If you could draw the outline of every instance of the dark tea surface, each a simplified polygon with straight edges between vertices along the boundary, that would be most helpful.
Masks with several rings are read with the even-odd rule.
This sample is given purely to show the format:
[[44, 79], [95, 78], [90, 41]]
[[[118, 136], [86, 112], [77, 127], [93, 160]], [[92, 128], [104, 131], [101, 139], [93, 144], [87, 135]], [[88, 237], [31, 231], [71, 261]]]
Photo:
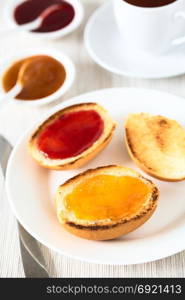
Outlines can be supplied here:
[[178, 0], [122, 0], [128, 3], [136, 6], [145, 7], [158, 7], [167, 5], [172, 3]]

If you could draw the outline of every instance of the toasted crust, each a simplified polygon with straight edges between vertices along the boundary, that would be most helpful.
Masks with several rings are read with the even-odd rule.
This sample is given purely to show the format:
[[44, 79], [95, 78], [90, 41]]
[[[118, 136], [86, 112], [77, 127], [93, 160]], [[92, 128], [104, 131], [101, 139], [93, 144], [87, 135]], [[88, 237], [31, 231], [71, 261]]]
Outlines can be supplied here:
[[92, 226], [93, 227], [88, 226], [80, 227], [81, 226], [74, 224], [76, 223], [69, 223], [65, 222], [63, 225], [67, 231], [68, 230], [71, 233], [79, 237], [91, 240], [95, 240], [99, 241], [104, 240], [108, 240], [115, 239], [121, 236], [123, 236], [135, 230], [143, 224], [151, 217], [154, 212], [156, 208], [156, 206], [154, 206], [149, 212], [137, 218], [124, 223], [121, 223], [114, 226], [110, 226], [104, 227], [98, 226], [100, 227]]
[[[32, 135], [29, 141], [28, 146], [30, 152], [33, 157], [40, 165], [49, 169], [58, 170], [63, 170], [74, 169], [79, 167], [83, 165], [96, 156], [99, 152], [103, 150], [110, 141], [113, 135], [116, 125], [108, 114], [106, 110], [102, 107], [95, 103], [81, 103], [83, 104], [72, 105], [74, 106], [67, 107], [59, 111], [50, 117], [38, 127], [38, 128]], [[102, 118], [104, 122], [104, 129], [103, 133], [97, 141], [89, 148], [79, 155], [71, 158], [65, 159], [50, 159], [43, 155], [38, 149], [36, 144], [38, 136], [39, 136], [40, 132], [54, 120], [58, 118], [61, 115], [67, 112], [72, 112], [82, 110], [88, 110], [92, 109], [98, 112]]]
[[[122, 235], [124, 235], [134, 230], [140, 226], [148, 220], [151, 216], [155, 210], [157, 206], [157, 201], [159, 196], [159, 192], [156, 186], [149, 180], [143, 177], [136, 172], [128, 168], [117, 166], [107, 166], [103, 167], [100, 167], [96, 169], [89, 170], [74, 177], [66, 182], [58, 188], [56, 195], [56, 199], [57, 215], [60, 223], [71, 233], [75, 235], [86, 239], [95, 240], [105, 240], [114, 239]], [[119, 176], [131, 176], [139, 178], [151, 187], [151, 192], [150, 196], [139, 212], [126, 218], [115, 221], [110, 219], [108, 220], [90, 221], [80, 220], [66, 210], [64, 203], [65, 197], [74, 187], [76, 185], [88, 177], [91, 177], [97, 174], [111, 174]]]
[[175, 121], [162, 116], [154, 116], [143, 113], [138, 114], [130, 114], [125, 124], [125, 139], [128, 151], [130, 156], [137, 165], [144, 171], [155, 178], [165, 181], [180, 181], [185, 179], [185, 130]]

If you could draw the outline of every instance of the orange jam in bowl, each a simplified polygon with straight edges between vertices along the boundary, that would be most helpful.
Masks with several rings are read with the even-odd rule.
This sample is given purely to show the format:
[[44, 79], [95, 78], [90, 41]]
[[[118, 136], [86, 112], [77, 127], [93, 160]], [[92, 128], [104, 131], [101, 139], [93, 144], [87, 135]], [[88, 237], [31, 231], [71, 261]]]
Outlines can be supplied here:
[[73, 212], [76, 218], [89, 221], [102, 220], [110, 219], [113, 220], [118, 220], [132, 216], [137, 214], [141, 210], [143, 206], [150, 197], [151, 193], [151, 187], [141, 179], [136, 177], [126, 176], [120, 176], [101, 174], [92, 177], [86, 178], [74, 187], [71, 193], [67, 194], [65, 198], [65, 205], [67, 210]]
[[26, 65], [26, 71], [25, 69], [21, 80], [22, 90], [16, 98], [20, 100], [35, 100], [44, 98], [49, 96], [56, 92], [64, 83], [66, 79], [66, 72], [65, 68], [59, 61], [54, 58], [50, 56], [44, 55], [37, 55], [35, 56], [31, 56], [15, 62], [6, 70], [3, 76], [2, 81], [3, 88], [5, 92], [10, 91], [16, 84], [19, 78], [19, 75], [23, 67]]

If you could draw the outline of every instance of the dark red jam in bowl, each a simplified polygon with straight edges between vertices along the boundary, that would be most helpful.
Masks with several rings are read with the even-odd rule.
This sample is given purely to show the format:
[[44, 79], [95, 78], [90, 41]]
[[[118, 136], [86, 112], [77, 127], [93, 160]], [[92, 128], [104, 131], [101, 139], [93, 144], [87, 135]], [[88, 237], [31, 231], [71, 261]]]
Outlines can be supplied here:
[[37, 145], [39, 150], [47, 157], [51, 159], [65, 159], [77, 156], [92, 146], [98, 139], [102, 135], [104, 128], [104, 123], [100, 115], [94, 110], [82, 110], [71, 112], [65, 113], [56, 119], [45, 128], [41, 132], [38, 138]]
[[37, 32], [50, 32], [59, 30], [64, 28], [70, 24], [73, 20], [75, 15], [75, 13], [74, 9], [72, 5], [66, 1], [60, 0], [28, 0], [23, 2], [15, 8], [14, 15], [15, 20], [17, 24], [21, 25], [33, 21], [38, 17], [44, 12], [44, 10], [53, 5], [58, 5], [58, 9], [57, 9], [53, 11], [44, 18], [43, 19], [41, 26], [35, 30], [32, 31]]

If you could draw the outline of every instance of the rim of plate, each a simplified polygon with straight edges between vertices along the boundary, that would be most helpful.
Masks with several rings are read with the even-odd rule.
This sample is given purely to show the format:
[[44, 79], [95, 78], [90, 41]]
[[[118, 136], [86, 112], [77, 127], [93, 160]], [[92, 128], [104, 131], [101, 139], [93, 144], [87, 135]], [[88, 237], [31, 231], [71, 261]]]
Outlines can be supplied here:
[[[51, 109], [35, 122], [30, 128], [26, 130], [18, 140], [16, 145], [13, 149], [9, 160], [7, 168], [5, 185], [9, 203], [14, 214], [17, 219], [26, 230], [37, 240], [50, 249], [65, 256], [82, 261], [90, 263], [94, 263], [102, 265], [132, 265], [145, 263], [154, 261], [162, 259], [170, 256], [185, 250], [185, 241], [182, 239], [178, 239], [178, 245], [173, 242], [173, 248], [169, 249], [167, 246], [167, 251], [160, 247], [161, 253], [160, 255], [152, 254], [150, 252], [150, 259], [137, 258], [134, 262], [119, 262], [101, 261], [100, 259], [92, 258], [84, 258], [78, 255], [72, 254], [65, 251], [60, 248], [54, 246], [50, 243], [42, 239], [40, 235], [32, 231], [29, 227], [22, 219], [19, 215], [14, 204], [13, 197], [11, 194], [9, 186], [9, 174], [11, 170], [11, 165], [14, 159], [14, 155], [15, 155], [19, 147], [29, 133], [33, 132], [33, 131], [37, 126], [51, 115], [60, 109], [64, 108], [70, 105], [77, 103], [83, 103], [87, 101], [84, 99], [79, 99], [82, 97], [86, 98], [90, 95], [98, 93], [103, 93], [111, 91], [115, 91], [119, 92], [124, 91], [138, 91], [148, 93], [154, 93], [159, 96], [164, 95], [171, 97], [168, 101], [172, 101], [176, 100], [184, 103], [184, 98], [174, 95], [170, 93], [152, 89], [138, 88], [129, 87], [124, 88], [120, 87], [121, 88], [112, 88], [97, 90], [79, 95], [63, 102], [56, 106]], [[170, 236], [174, 235], [176, 238], [176, 230], [171, 229], [170, 233], [167, 229], [167, 234], [162, 234], [168, 237], [167, 241], [171, 240]], [[185, 222], [183, 222], [183, 226], [180, 226], [182, 233], [185, 233]], [[146, 240], [151, 239], [147, 237], [146, 238], [142, 238], [139, 240]], [[156, 239], [159, 234], [154, 234], [154, 240]], [[177, 232], [180, 231], [178, 225]], [[166, 239], [162, 241], [166, 244]]]

